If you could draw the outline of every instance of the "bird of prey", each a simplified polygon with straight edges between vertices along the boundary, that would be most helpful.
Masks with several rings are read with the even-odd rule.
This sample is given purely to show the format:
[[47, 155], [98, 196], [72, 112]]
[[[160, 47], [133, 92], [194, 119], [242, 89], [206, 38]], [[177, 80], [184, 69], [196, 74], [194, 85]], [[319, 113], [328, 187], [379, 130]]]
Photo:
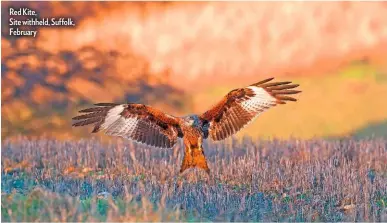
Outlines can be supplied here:
[[185, 146], [185, 151], [180, 173], [184, 172], [187, 169], [195, 167], [204, 169], [209, 174], [210, 172], [202, 146], [203, 140], [209, 138], [215, 141], [222, 140], [236, 133], [262, 113], [272, 107], [278, 104], [284, 104], [288, 101], [298, 101], [290, 96], [302, 92], [294, 89], [300, 85], [288, 81], [284, 82], [274, 82], [272, 77], [246, 87], [235, 89], [231, 91], [209, 110], [199, 115], [190, 115], [182, 117], [177, 117], [167, 114], [162, 111], [147, 105], [131, 103], [124, 104], [108, 103], [97, 103], [94, 107], [78, 111], [85, 114], [74, 117], [75, 122], [72, 126], [82, 126], [94, 124], [93, 133], [103, 130], [107, 135], [118, 136], [155, 147], [164, 148], [172, 148], [177, 141], [178, 138], [182, 138]]

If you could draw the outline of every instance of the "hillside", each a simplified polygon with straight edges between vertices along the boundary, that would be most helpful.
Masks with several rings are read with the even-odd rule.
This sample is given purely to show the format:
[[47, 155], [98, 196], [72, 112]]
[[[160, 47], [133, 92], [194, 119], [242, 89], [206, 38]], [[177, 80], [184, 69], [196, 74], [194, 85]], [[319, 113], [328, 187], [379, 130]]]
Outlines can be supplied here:
[[[97, 102], [139, 102], [159, 107], [172, 114], [179, 115], [204, 111], [230, 90], [252, 83], [269, 76], [274, 76], [281, 80], [292, 80], [301, 84], [303, 91], [299, 103], [276, 108], [269, 112], [239, 135], [288, 137], [343, 136], [384, 122], [387, 118], [387, 101], [382, 97], [387, 91], [386, 79], [387, 73], [387, 17], [387, 4], [383, 2], [306, 2], [272, 3], [264, 2], [244, 3], [216, 2], [178, 3], [72, 2], [2, 2], [2, 121], [2, 136], [49, 134], [64, 138], [78, 135], [85, 135], [88, 130], [72, 132], [70, 119], [78, 110]], [[9, 6], [16, 7], [28, 6], [39, 11], [41, 17], [72, 17], [76, 22], [76, 28], [55, 28], [39, 27], [39, 36], [35, 38], [17, 38], [8, 36], [8, 11]]]

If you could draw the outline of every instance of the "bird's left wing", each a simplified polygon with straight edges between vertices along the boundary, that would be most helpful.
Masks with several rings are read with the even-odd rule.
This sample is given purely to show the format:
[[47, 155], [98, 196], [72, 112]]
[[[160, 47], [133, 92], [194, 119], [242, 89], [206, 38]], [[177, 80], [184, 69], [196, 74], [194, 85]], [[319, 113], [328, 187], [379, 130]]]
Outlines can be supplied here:
[[101, 130], [105, 130], [105, 134], [115, 136], [120, 136], [126, 138], [155, 147], [168, 148], [172, 147], [176, 143], [177, 138], [181, 131], [176, 117], [167, 114], [157, 109], [141, 104], [135, 104], [131, 103], [127, 104], [99, 103], [94, 107], [78, 111], [81, 113], [87, 113], [73, 118], [76, 122], [72, 126], [82, 126], [94, 124], [93, 134]]
[[275, 78], [269, 78], [244, 88], [236, 89], [230, 92], [218, 103], [209, 110], [199, 116], [202, 121], [205, 133], [207, 132], [211, 139], [215, 140], [215, 141], [224, 139], [234, 134], [240, 130], [260, 114], [272, 107], [278, 104], [284, 104], [288, 101], [296, 101], [296, 99], [288, 95], [290, 95], [299, 93], [300, 91], [293, 89], [299, 86], [298, 84], [291, 84], [291, 82], [270, 82]]

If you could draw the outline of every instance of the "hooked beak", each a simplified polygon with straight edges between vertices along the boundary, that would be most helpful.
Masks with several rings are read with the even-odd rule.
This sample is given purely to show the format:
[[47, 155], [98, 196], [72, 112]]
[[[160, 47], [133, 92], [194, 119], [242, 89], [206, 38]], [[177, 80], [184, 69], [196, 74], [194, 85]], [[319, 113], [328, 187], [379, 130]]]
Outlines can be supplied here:
[[194, 124], [194, 120], [190, 119], [187, 121], [186, 122], [188, 126], [193, 126]]

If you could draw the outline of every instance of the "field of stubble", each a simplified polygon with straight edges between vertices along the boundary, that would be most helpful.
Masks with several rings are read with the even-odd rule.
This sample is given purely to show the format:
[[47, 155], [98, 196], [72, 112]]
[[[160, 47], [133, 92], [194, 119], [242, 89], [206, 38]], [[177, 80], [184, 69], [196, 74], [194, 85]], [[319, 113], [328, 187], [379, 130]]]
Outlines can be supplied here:
[[1, 212], [3, 221], [212, 221], [387, 221], [387, 140], [382, 139], [362, 140], [347, 139], [337, 140], [299, 140], [293, 139], [285, 141], [276, 140], [266, 141], [246, 139], [238, 141], [233, 139], [223, 143], [205, 143], [205, 150], [212, 173], [210, 177], [195, 169], [182, 175], [178, 175], [183, 153], [181, 144], [170, 150], [155, 149], [133, 144], [127, 141], [121, 141], [103, 144], [98, 140], [65, 141], [49, 140], [30, 140], [21, 138], [13, 141], [2, 141]]

